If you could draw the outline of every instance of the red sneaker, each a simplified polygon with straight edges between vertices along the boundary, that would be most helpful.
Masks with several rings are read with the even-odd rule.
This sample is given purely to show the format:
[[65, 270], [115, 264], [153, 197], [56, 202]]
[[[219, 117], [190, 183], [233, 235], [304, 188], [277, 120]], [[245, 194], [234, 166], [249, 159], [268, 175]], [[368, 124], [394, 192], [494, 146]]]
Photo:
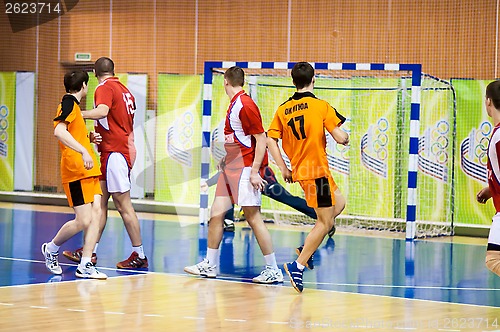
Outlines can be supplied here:
[[[70, 260], [74, 262], [80, 263], [82, 255], [83, 249], [84, 248], [80, 248], [73, 251], [71, 251], [67, 250], [63, 251], [63, 256]], [[96, 253], [93, 253], [91, 259], [92, 264], [95, 265], [96, 265], [97, 261], [97, 258]]]
[[129, 258], [125, 260], [118, 263], [117, 263], [116, 267], [119, 269], [135, 269], [148, 268], [148, 261], [146, 256], [144, 259], [139, 258], [138, 252], [133, 251]]

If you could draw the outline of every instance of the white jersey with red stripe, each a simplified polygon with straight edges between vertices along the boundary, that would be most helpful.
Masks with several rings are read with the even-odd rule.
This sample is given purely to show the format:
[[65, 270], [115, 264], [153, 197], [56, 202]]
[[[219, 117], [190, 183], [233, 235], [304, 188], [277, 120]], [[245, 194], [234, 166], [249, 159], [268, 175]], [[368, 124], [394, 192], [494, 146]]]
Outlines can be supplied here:
[[488, 161], [487, 165], [488, 173], [488, 183], [496, 211], [498, 214], [500, 211], [500, 133], [499, 129], [500, 125], [494, 127], [489, 144], [488, 149]]

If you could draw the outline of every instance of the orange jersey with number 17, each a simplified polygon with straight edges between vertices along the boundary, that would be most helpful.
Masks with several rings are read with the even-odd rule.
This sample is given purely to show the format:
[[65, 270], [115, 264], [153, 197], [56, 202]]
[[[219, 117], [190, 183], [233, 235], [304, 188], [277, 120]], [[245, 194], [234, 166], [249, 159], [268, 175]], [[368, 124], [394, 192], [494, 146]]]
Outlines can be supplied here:
[[290, 160], [292, 168], [292, 176], [294, 181], [315, 179], [330, 175], [326, 153], [326, 139], [325, 128], [329, 133], [344, 122], [345, 118], [341, 115], [326, 101], [316, 98], [314, 94], [310, 92], [296, 92], [293, 96], [284, 103], [278, 107], [267, 134], [270, 138], [282, 139], [282, 148]]

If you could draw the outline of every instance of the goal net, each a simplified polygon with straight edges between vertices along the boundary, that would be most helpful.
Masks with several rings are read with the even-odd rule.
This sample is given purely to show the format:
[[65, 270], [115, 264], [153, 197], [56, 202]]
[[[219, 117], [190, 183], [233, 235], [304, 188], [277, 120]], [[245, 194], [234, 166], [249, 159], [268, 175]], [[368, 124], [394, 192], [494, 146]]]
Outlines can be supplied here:
[[[373, 69], [373, 65], [367, 69], [341, 69], [331, 69], [335, 65], [320, 66], [316, 65], [316, 80], [314, 92], [316, 96], [329, 102], [347, 121], [340, 127], [350, 134], [350, 146], [338, 145], [327, 133], [327, 155], [329, 166], [336, 183], [347, 201], [345, 211], [337, 218], [336, 225], [346, 230], [368, 230], [406, 232], [408, 238], [447, 235], [453, 232], [452, 210], [453, 200], [452, 186], [454, 125], [454, 91], [449, 83], [432, 76], [419, 73], [421, 86], [414, 87], [414, 71]], [[202, 180], [216, 172], [216, 164], [225, 155], [223, 130], [226, 111], [229, 103], [223, 87], [223, 73], [229, 63], [218, 67], [210, 67], [210, 76], [205, 73], [204, 128], [207, 134], [204, 140], [205, 152], [202, 156]], [[260, 108], [265, 129], [268, 128], [278, 106], [289, 98], [295, 91], [290, 75], [291, 64], [284, 69], [244, 68], [246, 77], [245, 89]], [[295, 224], [313, 224], [314, 220], [288, 206], [264, 196], [262, 209], [267, 218], [272, 218], [276, 223]], [[303, 193], [298, 183], [286, 184], [271, 157], [270, 163], [280, 184], [293, 195], [303, 198]], [[208, 196], [202, 192], [201, 201], [201, 219], [207, 219]], [[419, 114], [415, 114], [415, 101], [419, 101]], [[411, 138], [412, 129], [417, 137]], [[286, 163], [289, 159], [283, 154]]]

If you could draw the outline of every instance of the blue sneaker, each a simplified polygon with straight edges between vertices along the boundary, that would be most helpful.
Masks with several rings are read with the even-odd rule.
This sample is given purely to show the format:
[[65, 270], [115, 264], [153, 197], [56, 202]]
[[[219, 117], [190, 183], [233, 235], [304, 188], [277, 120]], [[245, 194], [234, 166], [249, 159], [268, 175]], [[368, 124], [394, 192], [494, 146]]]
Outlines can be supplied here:
[[297, 266], [296, 262], [295, 261], [291, 263], [285, 263], [284, 266], [285, 271], [288, 275], [290, 279], [292, 285], [297, 292], [301, 293], [303, 290], [303, 281], [302, 283], [303, 272]]
[[[311, 270], [314, 269], [314, 263], [313, 258], [314, 260], [314, 255], [316, 251], [311, 255], [311, 256], [306, 263], [306, 267]], [[303, 246], [299, 246], [301, 247], [296, 248], [296, 254], [299, 255], [300, 255], [303, 249]]]

